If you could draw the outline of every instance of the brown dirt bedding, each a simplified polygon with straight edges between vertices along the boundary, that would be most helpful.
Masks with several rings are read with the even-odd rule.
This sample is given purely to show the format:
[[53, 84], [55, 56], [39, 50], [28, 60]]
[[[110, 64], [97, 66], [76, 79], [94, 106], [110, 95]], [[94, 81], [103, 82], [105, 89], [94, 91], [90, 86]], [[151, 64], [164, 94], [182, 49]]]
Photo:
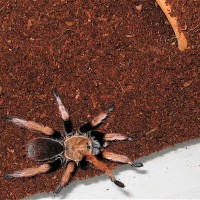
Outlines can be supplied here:
[[[0, 5], [0, 66], [1, 82], [0, 88], [1, 116], [7, 114], [21, 118], [34, 120], [50, 126], [58, 130], [62, 130], [62, 124], [52, 92], [53, 87], [57, 87], [70, 111], [74, 127], [78, 127], [101, 110], [110, 105], [114, 104], [116, 108], [105, 124], [101, 126], [100, 130], [106, 132], [117, 132], [130, 135], [135, 138], [135, 142], [116, 142], [111, 144], [108, 150], [128, 155], [134, 159], [147, 155], [178, 143], [200, 137], [199, 126], [199, 108], [198, 104], [199, 90], [199, 27], [200, 21], [199, 10], [200, 2], [195, 0], [185, 0], [167, 1], [173, 5], [173, 15], [178, 16], [180, 25], [188, 39], [189, 49], [183, 52], [178, 51], [176, 39], [170, 26], [160, 8], [155, 5], [155, 0], [109, 1], [84, 1], [44, 0], [36, 1], [24, 0], [20, 1], [10, 0], [1, 0]], [[1, 120], [0, 157], [0, 175], [20, 169], [39, 164], [24, 158], [23, 147], [30, 139], [41, 135], [18, 127]], [[0, 176], [0, 199], [18, 199], [41, 192], [53, 191], [59, 182], [64, 168], [62, 168], [54, 172], [27, 179], [5, 180]], [[101, 174], [98, 170], [90, 169], [84, 172], [78, 168], [72, 180], [83, 179]], [[108, 166], [112, 169], [119, 165], [107, 161]], [[135, 8], [142, 4], [141, 11]]]

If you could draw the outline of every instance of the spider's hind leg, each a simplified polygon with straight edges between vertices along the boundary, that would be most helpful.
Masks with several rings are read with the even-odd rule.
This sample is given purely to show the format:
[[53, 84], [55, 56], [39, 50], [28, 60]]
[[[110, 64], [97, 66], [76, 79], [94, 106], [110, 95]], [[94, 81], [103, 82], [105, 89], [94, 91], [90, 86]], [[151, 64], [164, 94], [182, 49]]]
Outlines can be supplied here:
[[51, 168], [50, 164], [43, 164], [41, 165], [36, 167], [28, 168], [18, 171], [16, 171], [12, 173], [6, 174], [4, 177], [7, 179], [14, 178], [29, 177], [35, 176], [35, 175], [48, 172]]
[[95, 129], [107, 118], [108, 114], [114, 110], [114, 107], [110, 107], [105, 110], [101, 112], [96, 116], [89, 122], [82, 125], [79, 130], [80, 130], [81, 133], [86, 133]]
[[16, 178], [20, 178], [25, 177], [23, 178], [32, 177], [42, 173], [51, 172], [56, 170], [64, 164], [66, 160], [62, 158], [64, 157], [61, 156], [59, 155], [47, 163], [45, 163], [41, 165], [33, 167], [27, 168], [10, 173], [7, 174], [3, 177], [7, 179]]
[[101, 170], [102, 171], [103, 171], [110, 177], [111, 181], [115, 183], [118, 186], [123, 188], [126, 186], [123, 183], [117, 180], [116, 179], [115, 177], [106, 165], [107, 164], [105, 164], [97, 159], [95, 156], [91, 155], [87, 156], [86, 155], [86, 160], [96, 167], [96, 168]]
[[58, 186], [55, 190], [56, 195], [57, 194], [62, 190], [65, 185], [67, 185], [68, 181], [69, 182], [71, 175], [73, 172], [75, 168], [75, 163], [73, 162], [69, 162], [67, 165], [67, 167], [63, 175], [59, 185]]
[[135, 163], [128, 157], [123, 155], [117, 154], [104, 150], [102, 150], [102, 154], [103, 158], [105, 158], [112, 161], [117, 162], [126, 163], [131, 165], [131, 166], [139, 168], [139, 167], [143, 167], [143, 164], [141, 163]]
[[21, 127], [41, 132], [45, 135], [49, 136], [53, 136], [58, 132], [53, 129], [47, 126], [43, 126], [43, 125], [33, 121], [30, 121], [26, 120], [13, 117], [12, 117], [8, 115], [7, 115], [3, 117], [6, 121], [9, 121]]
[[72, 131], [72, 124], [70, 119], [68, 110], [65, 107], [62, 102], [60, 95], [57, 90], [56, 87], [53, 91], [53, 93], [56, 99], [60, 113], [63, 121], [65, 133], [68, 134], [70, 134]]

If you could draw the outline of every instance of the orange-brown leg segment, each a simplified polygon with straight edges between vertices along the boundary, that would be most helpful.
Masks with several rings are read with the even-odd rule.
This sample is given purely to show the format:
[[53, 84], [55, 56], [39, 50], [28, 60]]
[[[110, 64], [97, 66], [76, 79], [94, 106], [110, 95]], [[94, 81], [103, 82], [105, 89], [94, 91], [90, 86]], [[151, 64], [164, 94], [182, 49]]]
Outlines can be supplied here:
[[75, 167], [75, 163], [73, 162], [69, 162], [65, 171], [62, 177], [61, 181], [59, 185], [55, 190], [55, 192], [56, 194], [60, 192], [67, 183], [68, 183], [72, 173], [74, 171]]
[[114, 108], [113, 107], [109, 107], [109, 108], [101, 112], [96, 116], [92, 119], [90, 123], [92, 127], [95, 127], [101, 124], [107, 117], [109, 113], [113, 111]]
[[116, 162], [126, 163], [129, 164], [134, 167], [141, 167], [144, 165], [141, 163], [135, 163], [128, 157], [123, 155], [117, 154], [110, 152], [109, 152], [105, 150], [103, 150], [102, 153], [103, 157], [109, 160]]
[[8, 174], [5, 175], [5, 178], [9, 179], [10, 178], [14, 178], [27, 177], [31, 177], [36, 175], [39, 174], [48, 172], [51, 168], [52, 167], [48, 164], [44, 164], [36, 167], [28, 168], [18, 171]]
[[65, 107], [58, 92], [56, 88], [53, 91], [53, 93], [56, 99], [60, 113], [64, 124], [64, 128], [67, 135], [68, 134], [72, 132], [72, 125], [70, 119], [69, 113], [67, 109]]
[[133, 138], [122, 134], [114, 133], [109, 133], [104, 135], [104, 140], [107, 141], [117, 141], [118, 140], [123, 141], [124, 140], [133, 141]]
[[110, 178], [112, 182], [113, 182], [118, 186], [123, 188], [124, 187], [126, 186], [121, 182], [115, 179], [114, 175], [112, 173], [104, 163], [98, 160], [95, 156], [91, 155], [88, 156], [86, 156], [86, 160], [91, 163], [94, 167], [100, 170], [105, 172]]
[[38, 131], [43, 133], [44, 134], [49, 136], [54, 134], [56, 132], [53, 129], [47, 126], [44, 126], [40, 124], [33, 121], [29, 121], [22, 119], [16, 118], [9, 116], [4, 116], [4, 119], [13, 123], [19, 126], [29, 129]]
[[101, 112], [90, 121], [92, 122], [87, 123], [80, 127], [80, 132], [83, 133], [88, 132], [95, 129], [98, 126], [106, 119], [109, 113], [113, 111], [114, 107], [109, 107], [109, 108]]

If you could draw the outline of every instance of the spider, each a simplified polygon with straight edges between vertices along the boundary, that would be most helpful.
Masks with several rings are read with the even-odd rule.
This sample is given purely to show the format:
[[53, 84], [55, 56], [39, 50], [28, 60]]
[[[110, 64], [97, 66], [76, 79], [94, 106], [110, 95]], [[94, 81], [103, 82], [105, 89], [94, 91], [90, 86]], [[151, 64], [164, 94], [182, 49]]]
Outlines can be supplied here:
[[127, 163], [134, 167], [141, 167], [144, 165], [141, 163], [134, 163], [129, 157], [122, 155], [117, 154], [107, 151], [105, 147], [107, 146], [109, 141], [124, 140], [133, 141], [133, 138], [121, 134], [115, 133], [111, 133], [109, 134], [96, 131], [95, 130], [107, 117], [109, 113], [113, 111], [113, 107], [110, 107], [101, 112], [90, 121], [84, 124], [76, 131], [72, 131], [72, 124], [70, 119], [68, 110], [65, 107], [57, 90], [58, 89], [54, 89], [53, 93], [56, 99], [61, 116], [63, 121], [64, 127], [64, 133], [61, 133], [47, 126], [42, 125], [33, 121], [29, 121], [9, 116], [5, 116], [6, 120], [14, 123], [22, 127], [38, 131], [42, 133], [48, 137], [41, 137], [35, 138], [28, 142], [27, 147], [27, 157], [35, 161], [39, 161], [43, 162], [41, 165], [29, 168], [27, 168], [11, 173], [6, 174], [4, 178], [11, 178], [32, 177], [39, 174], [49, 172], [52, 168], [54, 163], [59, 160], [61, 166], [65, 164], [66, 168], [59, 184], [55, 190], [56, 195], [62, 190], [64, 186], [68, 184], [71, 174], [75, 170], [76, 166], [80, 166], [81, 161], [85, 160], [91, 164], [96, 168], [105, 172], [116, 185], [122, 188], [126, 186], [121, 182], [115, 178], [115, 177], [106, 165], [95, 156], [101, 155], [102, 158], [116, 162]]

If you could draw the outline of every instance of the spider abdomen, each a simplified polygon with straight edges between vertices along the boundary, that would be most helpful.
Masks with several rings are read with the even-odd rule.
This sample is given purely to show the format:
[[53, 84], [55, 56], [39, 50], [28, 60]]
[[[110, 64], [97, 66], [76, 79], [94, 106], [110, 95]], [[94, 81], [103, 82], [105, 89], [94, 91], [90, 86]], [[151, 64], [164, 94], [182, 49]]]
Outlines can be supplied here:
[[27, 157], [32, 159], [36, 161], [45, 161], [54, 159], [56, 157], [63, 152], [64, 148], [62, 144], [58, 141], [51, 138], [48, 138], [40, 137], [32, 140], [28, 143], [27, 150]]

